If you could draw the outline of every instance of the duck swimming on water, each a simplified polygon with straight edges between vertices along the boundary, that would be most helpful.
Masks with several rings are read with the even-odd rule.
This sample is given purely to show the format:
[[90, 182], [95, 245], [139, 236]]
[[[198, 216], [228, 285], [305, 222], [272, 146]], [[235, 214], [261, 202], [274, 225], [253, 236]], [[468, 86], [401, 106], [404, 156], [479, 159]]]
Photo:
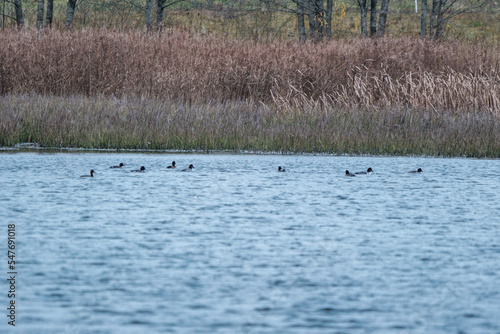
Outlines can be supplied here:
[[193, 169], [194, 168], [193, 164], [190, 164], [188, 168], [180, 170], [183, 171], [189, 171]]
[[350, 177], [355, 177], [355, 175], [351, 173], [347, 170], [346, 169], [345, 176]]
[[145, 167], [143, 166], [141, 166], [140, 169], [136, 170], [131, 170], [131, 172], [144, 172], [145, 171]]
[[175, 164], [176, 166], [176, 162], [174, 161], [173, 160], [171, 165], [166, 167], [168, 169], [175, 169], [176, 168]]
[[410, 173], [421, 173], [422, 171], [422, 169], [420, 168], [416, 169], [418, 170], [414, 170], [407, 172]]
[[124, 166], [124, 164], [122, 163], [120, 163], [119, 166], [110, 166], [110, 168], [120, 168]]
[[368, 174], [373, 172], [372, 168], [370, 166], [365, 173], [365, 171], [357, 172], [353, 173], [355, 174]]
[[286, 170], [280, 166], [278, 168], [278, 172], [286, 172]]
[[91, 170], [90, 173], [90, 175], [83, 175], [80, 177], [94, 177], [93, 173], [94, 174], [95, 173], [94, 170]]

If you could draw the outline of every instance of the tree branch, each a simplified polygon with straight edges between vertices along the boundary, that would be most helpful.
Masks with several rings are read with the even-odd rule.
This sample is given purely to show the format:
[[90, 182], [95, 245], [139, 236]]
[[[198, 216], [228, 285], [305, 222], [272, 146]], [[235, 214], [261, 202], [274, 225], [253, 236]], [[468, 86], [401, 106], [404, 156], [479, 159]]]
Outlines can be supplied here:
[[[273, 2], [273, 10], [285, 13], [296, 14], [297, 14], [297, 10], [284, 5], [280, 2]], [[304, 15], [308, 16], [308, 12], [314, 8], [313, 6], [307, 6], [310, 2], [306, 0], [303, 2], [302, 7], [304, 10]], [[298, 6], [299, 5], [297, 0], [291, 0], [291, 2]], [[262, 1], [260, 2], [264, 2], [266, 1]]]
[[447, 4], [447, 1], [443, 2], [442, 11], [444, 13], [448, 11], [457, 1], [458, 0], [453, 0], [448, 3], [450, 4]]
[[84, 1], [86, 0], [80, 0], [78, 3], [78, 0], [75, 4], [75, 9]]
[[[458, 10], [456, 12], [450, 13], [447, 17], [443, 19], [443, 22], [445, 22], [452, 18], [456, 16], [475, 9], [479, 8], [487, 3], [487, 1], [483, 1], [478, 4], [474, 6], [469, 7]], [[458, 0], [454, 0], [450, 6], [448, 6], [444, 11], [443, 9], [443, 13], [450, 10], [451, 5], [455, 3]]]
[[16, 20], [16, 18], [11, 16], [7, 14], [1, 14], [1, 16], [12, 19], [12, 20]]
[[142, 6], [137, 4], [132, 1], [128, 0], [121, 0], [124, 2], [129, 4], [138, 9], [142, 11], [145, 11], [146, 6]]
[[175, 4], [186, 1], [184, 0], [177, 0], [170, 3], [166, 4], [165, 4], [161, 7], [164, 9]]

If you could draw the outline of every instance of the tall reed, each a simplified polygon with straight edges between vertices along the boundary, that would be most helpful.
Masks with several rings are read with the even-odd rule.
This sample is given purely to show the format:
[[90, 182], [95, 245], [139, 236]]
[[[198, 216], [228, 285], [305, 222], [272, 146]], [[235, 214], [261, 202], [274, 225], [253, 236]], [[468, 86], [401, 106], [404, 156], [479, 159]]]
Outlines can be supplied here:
[[370, 111], [353, 108], [318, 108], [311, 104], [300, 107], [282, 107], [252, 102], [235, 101], [192, 104], [167, 100], [157, 100], [134, 98], [125, 99], [75, 96], [69, 97], [46, 97], [38, 95], [6, 95], [0, 101], [1, 118], [0, 127], [0, 146], [11, 146], [23, 142], [35, 143], [47, 147], [72, 147], [126, 149], [236, 150], [295, 152], [315, 152], [361, 154], [420, 155], [484, 157], [500, 157], [500, 117], [490, 112], [466, 112], [454, 113], [426, 109], [394, 108]]
[[271, 103], [279, 101], [294, 104], [307, 100], [321, 101], [338, 107], [395, 108], [418, 108], [439, 110], [499, 112], [500, 49], [481, 45], [469, 45], [456, 42], [436, 43], [431, 41], [406, 38], [386, 39], [356, 39], [304, 45], [287, 41], [278, 41], [270, 43], [254, 43], [246, 41], [226, 40], [174, 31], [160, 36], [133, 32], [123, 33], [106, 30], [37, 32], [32, 30], [18, 31], [8, 30], [0, 34], [0, 94], [35, 93], [62, 96], [78, 95], [91, 96], [139, 97], [202, 103], [250, 100]]

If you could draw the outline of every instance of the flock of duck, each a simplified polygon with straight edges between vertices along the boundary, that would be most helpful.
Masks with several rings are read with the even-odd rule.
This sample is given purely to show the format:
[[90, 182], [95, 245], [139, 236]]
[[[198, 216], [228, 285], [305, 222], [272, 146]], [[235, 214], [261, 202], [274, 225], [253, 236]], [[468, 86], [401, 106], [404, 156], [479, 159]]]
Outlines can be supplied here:
[[[348, 177], [355, 177], [356, 175], [363, 174], [369, 174], [373, 172], [373, 170], [370, 166], [367, 170], [368, 171], [363, 171], [359, 172], [351, 173], [347, 170], [346, 169], [345, 176]], [[412, 170], [407, 173], [421, 173], [423, 170], [420, 168], [416, 169], [418, 170]]]
[[[362, 171], [353, 173], [350, 173], [347, 169], [344, 176], [348, 177], [355, 177], [356, 175], [365, 174], [370, 174], [374, 171], [373, 170], [370, 166], [366, 171]], [[145, 172], [146, 168], [143, 166], [141, 166], [140, 169], [132, 170], [129, 172]], [[173, 160], [172, 164], [166, 167], [168, 169], [176, 169], [176, 162], [174, 161]], [[193, 164], [190, 164], [187, 168], [180, 170], [183, 171], [189, 171], [193, 169], [195, 169], [194, 168]], [[91, 170], [89, 175], [83, 175], [80, 177], [93, 177], [95, 172], [94, 170]], [[123, 163], [118, 164], [120, 165], [114, 166], [110, 166], [111, 169], [121, 168], [125, 166], [124, 165]], [[419, 168], [416, 170], [412, 170], [408, 172], [410, 173], [421, 173], [423, 169]], [[286, 170], [280, 166], [278, 168], [278, 172], [286, 172]]]
[[[142, 166], [138, 169], [132, 170], [129, 172], [145, 172], [146, 170], [145, 166]], [[96, 173], [92, 168], [89, 175], [81, 175], [81, 177], [94, 177], [94, 173], [95, 175]], [[111, 166], [108, 168], [114, 169], [121, 168], [125, 166], [123, 163], [118, 164], [120, 165], [115, 166]], [[195, 169], [194, 168], [193, 164], [190, 164], [187, 168], [180, 170], [183, 171], [189, 171], [193, 169]], [[176, 164], [174, 160], [172, 163], [172, 164], [166, 167], [168, 169], [174, 169], [176, 168]]]

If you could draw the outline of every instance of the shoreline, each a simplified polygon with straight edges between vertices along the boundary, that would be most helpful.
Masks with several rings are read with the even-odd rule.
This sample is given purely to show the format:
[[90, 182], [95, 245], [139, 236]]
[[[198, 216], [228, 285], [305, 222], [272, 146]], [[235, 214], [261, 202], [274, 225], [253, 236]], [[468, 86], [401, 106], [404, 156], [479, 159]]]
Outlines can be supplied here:
[[[80, 148], [62, 147], [60, 148], [54, 147], [24, 146], [15, 145], [10, 147], [0, 147], [0, 154], [5, 153], [43, 153], [54, 154], [58, 153], [73, 154], [93, 154], [97, 153], [102, 154], [148, 154], [171, 155], [175, 154], [184, 155], [196, 154], [209, 155], [251, 155], [264, 156], [268, 155], [273, 156], [312, 156], [335, 157], [386, 158], [418, 158], [441, 159], [461, 159], [484, 160], [500, 160], [500, 157], [483, 157], [453, 156], [414, 155], [413, 154], [403, 155], [393, 155], [383, 154], [379, 155], [367, 154], [332, 153], [316, 152], [292, 152], [252, 151], [208, 150], [167, 150], [130, 149]], [[27, 144], [22, 142], [20, 145]]]

